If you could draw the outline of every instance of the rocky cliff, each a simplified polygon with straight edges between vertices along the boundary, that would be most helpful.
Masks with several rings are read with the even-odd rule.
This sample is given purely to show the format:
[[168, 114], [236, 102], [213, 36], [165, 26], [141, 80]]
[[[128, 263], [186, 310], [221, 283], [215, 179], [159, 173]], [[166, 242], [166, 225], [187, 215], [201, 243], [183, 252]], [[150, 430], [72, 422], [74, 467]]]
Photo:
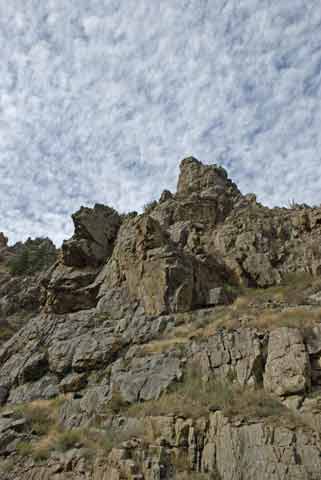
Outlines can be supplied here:
[[52, 255], [39, 263], [40, 243], [8, 247], [5, 236], [0, 234], [0, 316], [3, 341], [0, 346], [0, 459], [1, 480], [83, 479], [106, 480], [202, 480], [321, 479], [321, 208], [294, 205], [290, 208], [267, 208], [258, 203], [254, 194], [243, 195], [221, 166], [203, 164], [193, 157], [181, 161], [177, 192], [164, 191], [159, 200], [148, 205], [143, 213], [118, 214], [114, 209], [101, 205], [81, 209], [73, 215], [75, 233], [56, 253], [45, 243]]

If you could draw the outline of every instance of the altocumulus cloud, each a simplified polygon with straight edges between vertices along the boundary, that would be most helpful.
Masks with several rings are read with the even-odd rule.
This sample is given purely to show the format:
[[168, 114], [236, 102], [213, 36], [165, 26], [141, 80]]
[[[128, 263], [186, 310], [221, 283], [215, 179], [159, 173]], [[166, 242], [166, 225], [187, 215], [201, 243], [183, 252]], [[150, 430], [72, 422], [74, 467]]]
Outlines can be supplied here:
[[147, 0], [2, 0], [0, 4], [0, 182], [1, 230], [5, 231], [12, 241], [38, 235], [48, 235], [58, 243], [73, 231], [69, 215], [81, 206], [100, 202], [110, 204], [122, 211], [141, 208], [146, 201], [156, 198], [164, 187], [175, 188], [179, 159], [191, 153], [205, 162], [222, 164], [244, 192], [255, 191], [262, 202], [270, 205], [285, 204], [291, 199], [312, 204], [321, 202], [321, 5], [319, 0], [165, 0], [159, 2]]

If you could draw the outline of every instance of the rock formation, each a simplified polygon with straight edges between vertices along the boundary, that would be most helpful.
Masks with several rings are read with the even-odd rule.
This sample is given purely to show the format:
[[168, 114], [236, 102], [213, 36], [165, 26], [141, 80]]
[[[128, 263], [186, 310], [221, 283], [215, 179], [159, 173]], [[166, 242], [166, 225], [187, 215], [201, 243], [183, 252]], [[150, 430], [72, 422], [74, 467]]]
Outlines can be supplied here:
[[220, 165], [204, 165], [192, 157], [182, 160], [176, 194], [167, 190], [141, 214], [120, 215], [110, 207], [99, 205], [81, 209], [73, 215], [75, 232], [50, 259], [34, 271], [30, 266], [48, 244], [35, 241], [10, 247], [4, 234], [0, 234], [0, 426], [0, 478], [4, 480], [88, 479], [101, 480], [244, 480], [318, 480], [321, 473], [321, 208], [295, 205], [291, 208], [268, 208], [261, 205], [253, 194], [243, 195]]

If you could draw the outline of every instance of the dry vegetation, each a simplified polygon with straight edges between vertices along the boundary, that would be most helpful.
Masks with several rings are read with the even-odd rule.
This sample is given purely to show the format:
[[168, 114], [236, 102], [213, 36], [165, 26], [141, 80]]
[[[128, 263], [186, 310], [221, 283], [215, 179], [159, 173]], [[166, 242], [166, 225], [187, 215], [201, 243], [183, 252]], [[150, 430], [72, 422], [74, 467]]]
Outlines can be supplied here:
[[52, 452], [65, 452], [75, 447], [83, 447], [88, 458], [93, 458], [100, 454], [106, 456], [112, 448], [133, 437], [143, 435], [143, 433], [137, 430], [129, 429], [118, 431], [111, 430], [107, 431], [101, 428], [80, 428], [66, 429], [59, 425], [58, 418], [59, 408], [65, 400], [64, 396], [53, 400], [47, 401], [42, 400], [33, 402], [15, 407], [15, 416], [18, 418], [25, 418], [33, 438], [32, 441], [28, 440], [19, 441], [16, 447], [18, 453], [22, 456], [31, 456], [34, 460], [39, 462], [47, 460]]
[[238, 297], [232, 305], [217, 307], [200, 312], [189, 312], [176, 315], [176, 327], [164, 338], [158, 342], [154, 342], [144, 347], [146, 351], [157, 351], [162, 348], [169, 348], [179, 344], [186, 344], [191, 338], [206, 337], [214, 334], [219, 328], [233, 329], [244, 327], [251, 327], [263, 330], [270, 330], [282, 326], [294, 327], [304, 329], [308, 329], [321, 322], [321, 307], [317, 305], [311, 305], [307, 303], [307, 297], [321, 290], [321, 280], [308, 274], [303, 273], [294, 275], [288, 275], [280, 285], [264, 289], [245, 288], [240, 289]]
[[265, 418], [285, 414], [289, 411], [278, 401], [266, 394], [263, 389], [257, 389], [241, 386], [228, 380], [223, 380], [213, 379], [207, 382], [203, 382], [197, 374], [189, 372], [183, 382], [174, 391], [164, 394], [157, 400], [134, 404], [126, 409], [125, 414], [129, 416], [138, 417], [160, 416], [163, 415], [174, 414], [188, 418], [198, 418], [207, 416], [211, 411], [220, 410], [228, 417], [232, 417], [240, 414], [244, 417], [254, 417]]

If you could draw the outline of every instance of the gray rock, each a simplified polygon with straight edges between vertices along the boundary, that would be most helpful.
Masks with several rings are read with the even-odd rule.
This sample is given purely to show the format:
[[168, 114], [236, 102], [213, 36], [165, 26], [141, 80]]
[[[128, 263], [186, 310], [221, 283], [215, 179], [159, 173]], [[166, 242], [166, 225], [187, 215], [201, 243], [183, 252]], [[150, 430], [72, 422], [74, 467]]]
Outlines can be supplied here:
[[190, 362], [199, 367], [199, 372], [205, 377], [209, 378], [214, 375], [222, 378], [233, 379], [237, 380], [241, 385], [257, 385], [262, 382], [266, 337], [254, 329], [245, 328], [240, 330], [230, 331], [222, 330], [211, 336], [207, 340], [200, 343], [193, 343], [191, 347], [190, 356]]
[[320, 444], [307, 433], [302, 430], [294, 430], [279, 426], [267, 425], [260, 422], [236, 426], [218, 412], [211, 415], [209, 432], [202, 459], [202, 466], [204, 471], [211, 470], [218, 474], [220, 479], [227, 480], [276, 480], [280, 479], [287, 480], [299, 479], [304, 480], [318, 480], [321, 469]]
[[145, 400], [158, 399], [162, 393], [166, 391], [172, 383], [179, 380], [182, 376], [182, 371], [180, 366], [181, 360], [172, 354], [157, 354], [149, 356], [136, 358], [127, 361], [121, 360], [117, 361], [112, 367], [111, 380], [112, 391], [119, 391], [123, 399], [129, 403], [133, 403], [140, 400]]
[[62, 381], [60, 382], [59, 387], [60, 392], [65, 393], [72, 392], [76, 392], [80, 390], [85, 387], [87, 383], [87, 379], [85, 375], [83, 374], [72, 373], [64, 377]]
[[223, 287], [217, 287], [209, 290], [208, 294], [207, 303], [208, 306], [229, 305], [228, 304], [232, 303], [235, 298], [235, 296], [233, 295]]
[[8, 403], [16, 404], [21, 403], [28, 402], [39, 399], [50, 399], [55, 397], [59, 394], [58, 381], [57, 376], [49, 374], [36, 381], [31, 383], [26, 383], [17, 387], [12, 389], [8, 399]]

